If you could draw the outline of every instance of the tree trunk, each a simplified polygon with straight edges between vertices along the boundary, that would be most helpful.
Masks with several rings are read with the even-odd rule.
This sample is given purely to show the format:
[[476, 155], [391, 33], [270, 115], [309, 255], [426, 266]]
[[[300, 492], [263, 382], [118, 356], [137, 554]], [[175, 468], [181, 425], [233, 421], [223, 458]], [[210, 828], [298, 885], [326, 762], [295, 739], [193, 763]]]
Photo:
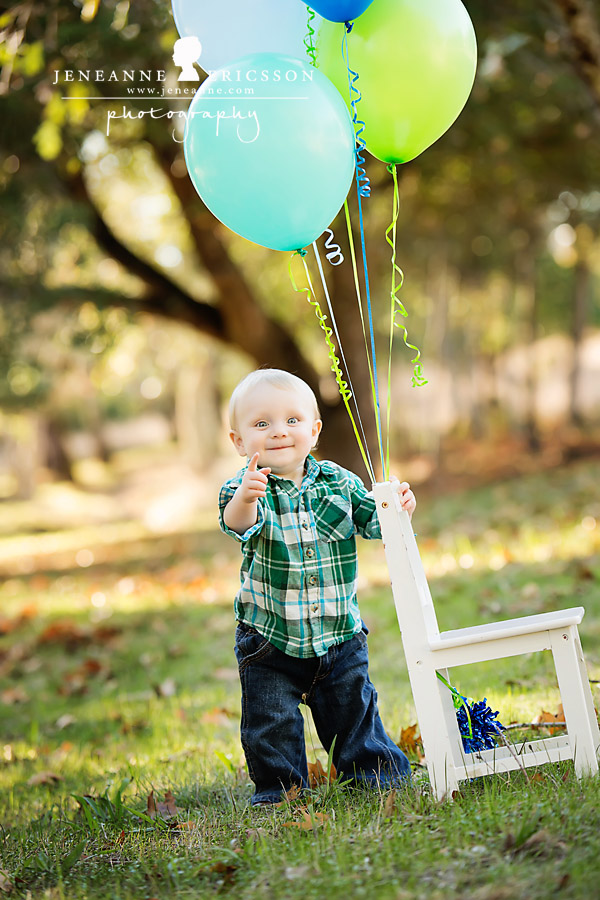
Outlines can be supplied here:
[[525, 346], [527, 351], [526, 400], [526, 407], [524, 429], [528, 449], [533, 454], [537, 454], [541, 447], [541, 442], [537, 420], [536, 409], [536, 399], [538, 384], [537, 355], [537, 342], [539, 335], [539, 300], [536, 281], [536, 273], [535, 258], [532, 251], [520, 255], [517, 263], [518, 267], [517, 276], [521, 298], [520, 311], [523, 317], [523, 323], [525, 335]]
[[581, 427], [584, 423], [579, 406], [579, 394], [582, 369], [581, 356], [582, 342], [587, 316], [588, 301], [590, 281], [590, 272], [586, 261], [580, 258], [574, 270], [574, 280], [573, 303], [571, 327], [572, 344], [572, 363], [569, 381], [569, 423], [576, 427]]
[[596, 102], [600, 107], [600, 27], [597, 14], [589, 0], [553, 0], [558, 8], [569, 31], [573, 53], [574, 64], [581, 78], [589, 87]]

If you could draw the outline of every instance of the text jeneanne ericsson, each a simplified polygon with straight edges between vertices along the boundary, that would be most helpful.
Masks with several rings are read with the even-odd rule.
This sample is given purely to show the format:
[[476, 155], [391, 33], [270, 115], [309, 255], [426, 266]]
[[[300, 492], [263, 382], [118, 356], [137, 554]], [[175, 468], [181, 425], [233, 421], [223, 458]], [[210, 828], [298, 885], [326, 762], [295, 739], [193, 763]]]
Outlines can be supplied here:
[[[208, 73], [208, 77], [203, 84], [203, 95], [208, 99], [223, 98], [223, 109], [199, 109], [191, 113], [187, 110], [172, 110], [153, 107], [145, 110], [130, 110], [124, 104], [120, 113], [114, 110], [108, 111], [106, 134], [110, 135], [111, 121], [121, 119], [140, 119], [146, 116], [156, 119], [181, 120], [187, 121], [190, 115], [214, 121], [217, 137], [221, 121], [230, 120], [236, 121], [237, 135], [241, 143], [253, 143], [258, 137], [261, 131], [256, 109], [237, 109], [234, 104], [229, 108], [225, 97], [235, 96], [238, 101], [254, 98], [253, 83], [287, 83], [312, 81], [313, 71], [291, 68], [287, 70], [277, 69], [249, 70], [243, 71], [223, 69]], [[54, 85], [61, 83], [90, 83], [107, 82], [122, 85], [129, 95], [138, 99], [165, 98], [177, 96], [185, 99], [193, 97], [197, 91], [197, 87], [169, 87], [165, 83], [167, 75], [165, 70], [115, 70], [90, 69], [86, 70], [54, 70]], [[247, 86], [233, 87], [243, 82], [248, 82]], [[215, 86], [219, 81], [229, 86]], [[174, 131], [173, 138], [180, 143]], [[160, 83], [151, 87], [152, 81]], [[107, 99], [129, 99], [116, 97]], [[100, 97], [88, 99], [104, 99]]]

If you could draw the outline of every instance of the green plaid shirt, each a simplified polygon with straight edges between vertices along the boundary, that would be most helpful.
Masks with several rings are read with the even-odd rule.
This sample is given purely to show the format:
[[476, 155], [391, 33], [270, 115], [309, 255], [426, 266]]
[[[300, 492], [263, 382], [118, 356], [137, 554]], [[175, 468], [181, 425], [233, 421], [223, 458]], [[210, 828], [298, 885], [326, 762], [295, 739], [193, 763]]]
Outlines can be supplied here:
[[258, 521], [241, 535], [227, 527], [223, 520], [223, 512], [240, 484], [246, 468], [241, 470], [221, 488], [219, 499], [219, 519], [222, 530], [242, 543], [241, 587], [235, 598], [236, 619], [253, 627], [279, 649], [289, 655], [302, 658], [324, 655], [330, 647], [348, 639], [361, 630], [362, 623], [356, 595], [357, 565], [355, 534], [359, 533], [366, 538], [381, 538], [381, 531], [374, 500], [357, 476], [330, 461], [316, 461], [310, 454], [306, 461], [306, 472], [300, 488], [292, 481], [273, 474], [269, 476], [266, 497], [258, 500]]

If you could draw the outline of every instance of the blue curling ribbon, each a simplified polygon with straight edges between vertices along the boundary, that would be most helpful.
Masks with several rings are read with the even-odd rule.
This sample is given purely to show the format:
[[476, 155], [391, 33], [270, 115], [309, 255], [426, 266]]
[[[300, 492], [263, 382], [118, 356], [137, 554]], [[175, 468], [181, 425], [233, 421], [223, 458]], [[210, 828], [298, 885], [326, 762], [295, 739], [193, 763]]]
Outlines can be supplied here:
[[[350, 99], [353, 115], [352, 121], [354, 126], [357, 145], [355, 150], [356, 168], [357, 188], [361, 197], [369, 197], [371, 192], [370, 182], [364, 167], [365, 161], [362, 154], [366, 149], [366, 144], [362, 136], [366, 126], [364, 121], [358, 118], [357, 109], [357, 104], [362, 98], [361, 92], [355, 85], [359, 77], [358, 73], [351, 69], [349, 62], [347, 39], [348, 28], [344, 33], [342, 44], [342, 53], [347, 66]], [[358, 95], [353, 98], [353, 94]]]
[[326, 258], [331, 265], [338, 266], [344, 262], [344, 257], [340, 245], [334, 242], [334, 232], [329, 228], [323, 233], [328, 235], [324, 245], [327, 252], [326, 254]]
[[497, 721], [498, 711], [493, 712], [487, 704], [486, 697], [481, 701], [476, 701], [464, 696], [438, 672], [436, 673], [439, 680], [451, 691], [453, 701], [456, 711], [457, 722], [464, 750], [470, 753], [488, 749], [493, 749], [496, 745], [496, 739], [506, 728], [501, 722]]
[[[361, 151], [366, 150], [366, 144], [361, 134], [365, 129], [365, 123], [358, 118], [356, 106], [362, 96], [355, 84], [359, 77], [358, 73], [351, 69], [349, 61], [347, 34], [353, 26], [346, 22], [346, 28], [342, 41], [342, 54], [347, 66], [350, 101], [353, 112], [353, 123], [355, 130], [356, 143], [355, 150], [357, 195], [363, 264], [370, 336], [374, 391], [375, 413], [379, 447], [383, 472], [386, 472], [383, 450], [383, 444], [375, 346], [373, 322], [367, 261], [361, 198], [370, 197], [371, 190], [370, 183], [364, 167], [364, 158]], [[356, 99], [351, 95], [357, 94]]]
[[468, 698], [460, 698], [467, 702], [469, 713], [468, 725], [466, 712], [464, 706], [457, 707], [456, 715], [463, 746], [465, 752], [474, 752], [486, 749], [493, 749], [496, 745], [496, 738], [506, 727], [497, 721], [498, 711], [493, 712], [487, 704], [486, 697], [481, 701], [476, 702]]

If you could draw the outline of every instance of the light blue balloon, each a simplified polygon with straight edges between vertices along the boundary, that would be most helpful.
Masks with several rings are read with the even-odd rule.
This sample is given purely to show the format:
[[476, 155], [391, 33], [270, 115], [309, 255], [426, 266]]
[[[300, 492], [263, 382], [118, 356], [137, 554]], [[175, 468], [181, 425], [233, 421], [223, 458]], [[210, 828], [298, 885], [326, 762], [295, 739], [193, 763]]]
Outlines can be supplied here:
[[[306, 49], [303, 41], [306, 34], [308, 17], [306, 5], [295, 0], [172, 0], [173, 15], [177, 29], [181, 37], [196, 35], [200, 40], [203, 48], [197, 62], [205, 71], [209, 72], [250, 53], [273, 52], [305, 59]], [[316, 31], [322, 22], [321, 16], [315, 16], [310, 26]]]
[[316, 240], [329, 225], [343, 204], [353, 179], [355, 136], [346, 105], [339, 92], [324, 74], [302, 61], [277, 54], [251, 54], [217, 71], [202, 84], [189, 107], [184, 139], [184, 152], [190, 178], [203, 201], [218, 219], [239, 235], [269, 248], [286, 251], [301, 249]]

